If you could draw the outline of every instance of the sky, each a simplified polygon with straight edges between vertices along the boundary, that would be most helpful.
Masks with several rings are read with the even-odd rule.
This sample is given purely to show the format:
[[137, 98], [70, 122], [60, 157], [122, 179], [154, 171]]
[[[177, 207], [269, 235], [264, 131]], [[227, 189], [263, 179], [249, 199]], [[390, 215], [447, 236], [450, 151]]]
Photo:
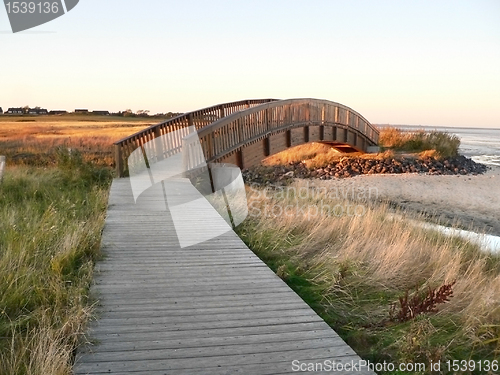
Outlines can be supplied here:
[[75, 8], [60, 18], [27, 31], [12, 34], [5, 8], [0, 8], [0, 107], [35, 106], [51, 109], [87, 108], [91, 110], [148, 110], [152, 112], [185, 112], [221, 103], [246, 99], [269, 98], [319, 98], [341, 103], [357, 111], [373, 124], [395, 124], [500, 128], [500, 0], [389, 1], [385, 0], [256, 0], [248, 1], [81, 0]]

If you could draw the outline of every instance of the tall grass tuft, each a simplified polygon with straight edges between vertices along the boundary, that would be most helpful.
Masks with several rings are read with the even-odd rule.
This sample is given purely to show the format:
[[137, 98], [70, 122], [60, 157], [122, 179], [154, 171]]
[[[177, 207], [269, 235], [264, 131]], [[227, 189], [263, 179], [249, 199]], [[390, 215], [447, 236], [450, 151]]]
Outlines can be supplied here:
[[21, 166], [7, 168], [0, 190], [0, 314], [0, 374], [70, 374], [74, 350], [90, 310], [88, 296], [88, 290], [92, 276], [93, 263], [99, 257], [100, 235], [104, 222], [109, 184], [111, 179], [109, 170], [97, 168], [83, 161], [80, 154], [60, 148], [57, 152], [56, 167], [46, 169]]
[[306, 160], [313, 159], [317, 157], [321, 157], [326, 154], [335, 155], [339, 155], [340, 153], [327, 144], [314, 142], [306, 144], [297, 146], [288, 149], [284, 151], [273, 155], [265, 159], [263, 162], [264, 165], [285, 165], [291, 163], [297, 163]]
[[415, 131], [405, 131], [399, 128], [387, 127], [380, 130], [379, 144], [384, 148], [392, 149], [397, 151], [418, 152], [433, 150], [438, 154], [434, 155], [443, 158], [458, 156], [458, 151], [460, 144], [460, 139], [455, 135], [439, 131], [425, 131], [421, 130]]

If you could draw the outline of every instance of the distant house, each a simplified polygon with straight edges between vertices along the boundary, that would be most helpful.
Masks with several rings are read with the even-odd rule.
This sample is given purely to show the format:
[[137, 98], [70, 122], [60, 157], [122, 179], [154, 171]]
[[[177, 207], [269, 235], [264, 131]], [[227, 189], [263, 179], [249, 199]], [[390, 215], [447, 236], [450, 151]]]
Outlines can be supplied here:
[[49, 113], [49, 115], [58, 115], [67, 114], [67, 111], [65, 110], [51, 110]]
[[89, 113], [88, 109], [75, 109], [75, 111], [73, 112], [83, 114], [87, 114]]
[[106, 116], [110, 115], [110, 112], [109, 111], [99, 110], [97, 111], [93, 111], [92, 114], [97, 115], [106, 115]]
[[10, 107], [6, 113], [9, 114], [24, 114], [24, 112], [23, 108], [16, 108], [12, 107], [11, 109]]
[[46, 115], [48, 114], [48, 110], [47, 109], [39, 108], [31, 108], [29, 109], [28, 110], [28, 114], [33, 115]]

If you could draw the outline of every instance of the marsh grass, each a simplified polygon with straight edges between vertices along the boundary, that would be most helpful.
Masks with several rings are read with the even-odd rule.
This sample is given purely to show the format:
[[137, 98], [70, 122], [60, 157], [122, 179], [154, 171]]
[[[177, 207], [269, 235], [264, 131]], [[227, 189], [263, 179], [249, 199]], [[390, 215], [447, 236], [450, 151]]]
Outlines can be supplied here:
[[113, 147], [114, 142], [162, 120], [157, 118], [146, 119], [142, 118], [132, 118], [105, 116], [81, 115], [46, 116], [5, 116], [0, 116], [0, 154], [6, 156], [8, 165], [26, 165], [48, 167], [56, 165], [57, 161], [56, 149], [63, 148], [79, 151], [84, 160], [91, 162], [95, 165], [110, 167], [114, 166]]
[[426, 131], [422, 130], [414, 131], [406, 131], [398, 128], [390, 127], [385, 127], [380, 130], [380, 134], [379, 143], [382, 148], [417, 153], [434, 150], [434, 156], [440, 158], [444, 158], [457, 156], [460, 143], [459, 137], [445, 132], [437, 131]]
[[0, 187], [0, 307], [0, 374], [70, 374], [74, 351], [91, 308], [88, 299], [88, 290], [92, 276], [93, 263], [99, 256], [100, 238], [105, 216], [108, 190], [111, 177], [109, 169], [100, 168], [85, 162], [83, 156], [76, 151], [68, 152], [66, 148], [56, 148], [54, 152], [54, 165], [50, 168], [36, 168], [32, 166], [8, 166]]
[[0, 143], [1, 153], [6, 156], [8, 165], [18, 165], [42, 167], [51, 167], [56, 166], [58, 161], [57, 154], [59, 149], [64, 149], [67, 151], [77, 151], [85, 161], [90, 162], [96, 165], [111, 167], [114, 165], [113, 151], [113, 139], [105, 136], [97, 137], [86, 137], [77, 139], [63, 138], [38, 138], [30, 136], [26, 136], [21, 139], [13, 139], [6, 141]]
[[[305, 299], [361, 356], [374, 362], [389, 361], [394, 363], [456, 359], [499, 359], [500, 293], [500, 258], [481, 252], [475, 245], [457, 238], [448, 237], [437, 232], [410, 225], [406, 220], [395, 220], [385, 205], [367, 205], [364, 215], [336, 216], [323, 212], [312, 218], [298, 211], [285, 215], [261, 214], [273, 212], [269, 207], [296, 204], [296, 197], [279, 195], [265, 197], [254, 188], [248, 188], [250, 215], [237, 231], [247, 244]], [[439, 311], [434, 314], [423, 314], [405, 323], [390, 321], [390, 310], [400, 297], [417, 286], [422, 289], [438, 287], [455, 280], [453, 295], [449, 302], [438, 306]], [[331, 205], [346, 202], [311, 195], [299, 204], [317, 204], [319, 199]], [[295, 186], [298, 190], [303, 182], [296, 182]]]

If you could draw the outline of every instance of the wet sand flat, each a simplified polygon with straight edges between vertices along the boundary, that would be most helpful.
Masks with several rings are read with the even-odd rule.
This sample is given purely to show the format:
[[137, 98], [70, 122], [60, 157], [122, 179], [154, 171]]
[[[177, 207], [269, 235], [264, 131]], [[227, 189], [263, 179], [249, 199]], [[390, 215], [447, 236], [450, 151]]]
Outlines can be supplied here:
[[[440, 222], [446, 225], [457, 224], [463, 228], [500, 236], [500, 167], [490, 167], [487, 173], [480, 175], [435, 175], [413, 174], [362, 175], [346, 179], [338, 179], [323, 181], [315, 180], [313, 184], [329, 188], [367, 190], [376, 191], [378, 200], [386, 201], [405, 210], [424, 213], [439, 218]], [[373, 193], [370, 199], [375, 198]]]

